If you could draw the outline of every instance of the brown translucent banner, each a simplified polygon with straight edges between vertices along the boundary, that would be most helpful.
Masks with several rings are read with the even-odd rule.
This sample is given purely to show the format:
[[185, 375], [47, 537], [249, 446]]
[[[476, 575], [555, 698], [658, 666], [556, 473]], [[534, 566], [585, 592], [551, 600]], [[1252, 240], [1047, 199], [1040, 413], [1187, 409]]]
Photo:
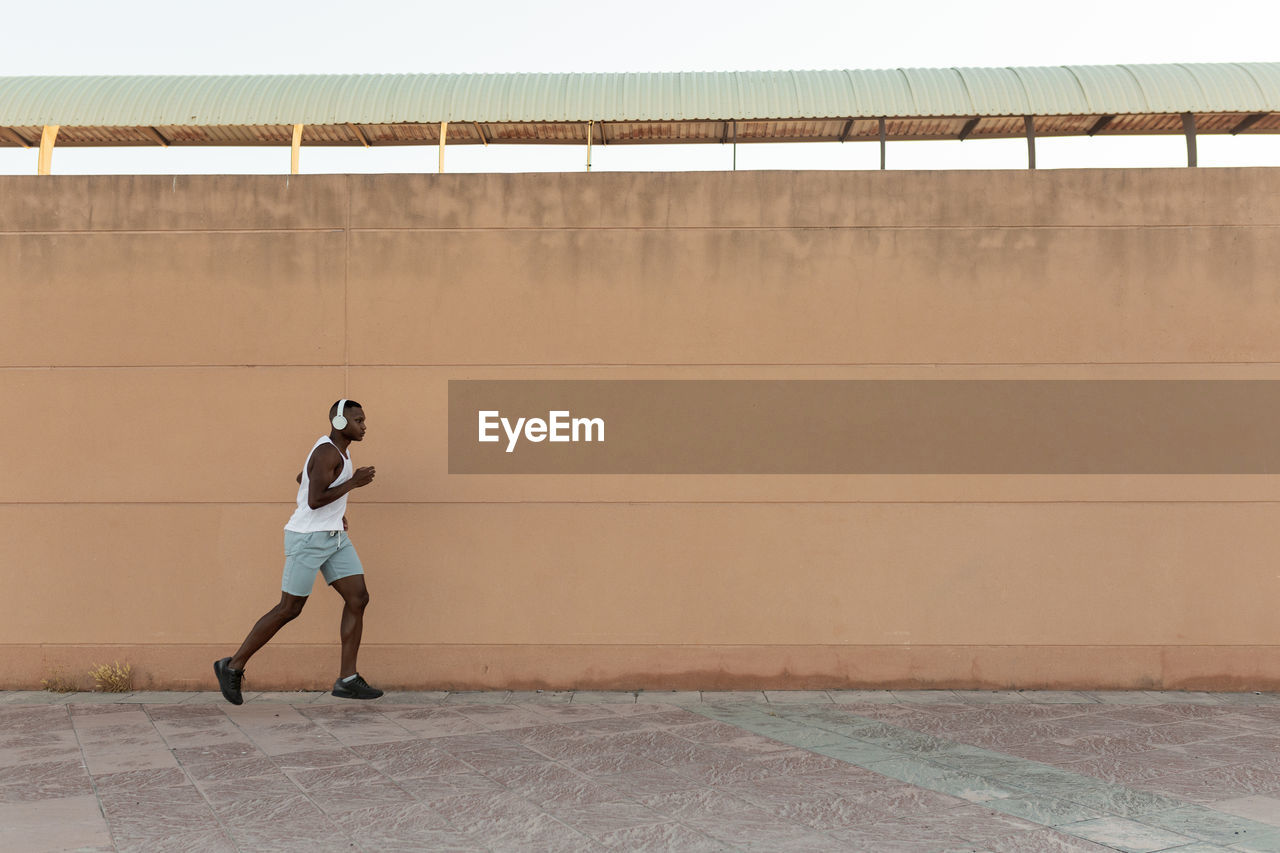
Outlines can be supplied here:
[[453, 380], [449, 381], [449, 472], [455, 474], [1280, 474], [1280, 381], [1250, 380]]

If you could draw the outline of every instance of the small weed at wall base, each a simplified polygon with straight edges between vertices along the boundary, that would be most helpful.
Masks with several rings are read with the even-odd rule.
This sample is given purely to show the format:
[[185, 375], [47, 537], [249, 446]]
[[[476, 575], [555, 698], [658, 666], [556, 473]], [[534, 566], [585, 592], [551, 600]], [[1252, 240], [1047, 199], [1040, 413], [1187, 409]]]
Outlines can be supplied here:
[[95, 683], [97, 691], [113, 693], [126, 693], [132, 691], [132, 669], [130, 664], [113, 663], [94, 666], [89, 672]]
[[65, 670], [60, 667], [54, 667], [47, 678], [42, 679], [41, 684], [44, 690], [56, 693], [66, 693], [79, 691], [79, 687], [76, 681], [67, 675]]

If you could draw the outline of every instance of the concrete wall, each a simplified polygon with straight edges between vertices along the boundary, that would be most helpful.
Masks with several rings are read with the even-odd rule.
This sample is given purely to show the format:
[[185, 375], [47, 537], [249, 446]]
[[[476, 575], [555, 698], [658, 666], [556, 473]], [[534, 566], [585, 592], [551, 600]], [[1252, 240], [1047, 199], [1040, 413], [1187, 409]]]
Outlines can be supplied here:
[[[254, 620], [278, 599], [282, 533], [302, 459], [339, 395], [364, 402], [371, 432], [353, 458], [380, 471], [348, 511], [372, 592], [360, 669], [378, 685], [424, 688], [1055, 687], [1280, 689], [1280, 479], [1274, 476], [449, 476], [447, 461], [447, 380], [471, 378], [975, 378], [1280, 379], [1280, 170], [1174, 170], [1012, 172], [0, 178], [0, 391], [7, 426], [0, 489], [1, 687], [33, 687], [58, 668], [73, 675], [116, 658], [134, 665], [140, 687], [212, 689], [211, 660], [232, 652]], [[250, 664], [250, 688], [324, 687], [336, 672], [339, 598], [318, 584], [306, 611]]]

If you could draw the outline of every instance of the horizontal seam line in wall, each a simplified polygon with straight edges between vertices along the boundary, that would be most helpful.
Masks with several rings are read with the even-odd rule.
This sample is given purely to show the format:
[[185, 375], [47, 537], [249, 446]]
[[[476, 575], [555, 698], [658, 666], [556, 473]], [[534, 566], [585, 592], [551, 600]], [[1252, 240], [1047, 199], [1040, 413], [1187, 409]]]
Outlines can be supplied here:
[[[418, 642], [381, 643], [366, 640], [361, 643], [362, 650], [372, 647], [454, 646], [459, 647], [509, 648], [570, 647], [575, 646], [685, 648], [862, 648], [903, 649], [956, 648], [1014, 649], [1041, 648], [1049, 649], [1082, 648], [1105, 650], [1131, 648], [1250, 648], [1269, 649], [1280, 648], [1280, 643], [1102, 643], [978, 643], [968, 642], [946, 643], [889, 643], [885, 642], [803, 643], [666, 642], [662, 643], [616, 642]], [[39, 641], [26, 643], [0, 643], [0, 647], [54, 647], [61, 646], [88, 647], [141, 646], [202, 648], [209, 646], [226, 646], [225, 642], [141, 642], [121, 641], [112, 643]], [[332, 641], [324, 640], [307, 643], [272, 642], [271, 648], [293, 647], [298, 648], [332, 647]]]
[[[767, 500], [506, 500], [434, 501], [361, 501], [359, 506], [417, 506], [570, 505], [802, 505], [1020, 505], [1067, 504], [1095, 505], [1112, 504], [1280, 504], [1280, 499], [1112, 499], [1087, 499], [1001, 500], [980, 499], [970, 500]], [[290, 506], [290, 502], [280, 501], [0, 501], [0, 506]], [[900, 476], [896, 475], [744, 475], [754, 476]], [[741, 475], [668, 475], [673, 476], [745, 476]], [[1248, 475], [1175, 475], [1180, 476], [1252, 476]], [[654, 476], [650, 475], [598, 475], [603, 476]], [[1072, 475], [1022, 475], [1027, 476], [1076, 476]], [[590, 475], [559, 475], [564, 476], [594, 476]], [[509, 476], [537, 476], [533, 475], [504, 475]], [[1145, 476], [1171, 476], [1167, 475], [1140, 475]]]
[[1247, 367], [1265, 367], [1280, 366], [1280, 361], [1123, 361], [1069, 362], [1049, 362], [724, 362], [678, 362], [503, 363], [333, 363], [265, 364], [256, 363], [186, 364], [116, 364], [94, 365], [69, 364], [47, 365], [42, 364], [0, 365], [0, 370], [103, 370], [126, 369], [277, 369], [281, 370], [357, 368], [374, 369], [528, 369], [554, 368], [591, 369], [626, 367], [643, 368], [738, 368], [866, 368], [899, 367], [922, 368], [989, 367], [1005, 368], [1012, 367], [1141, 367], [1150, 366], [1189, 367], [1199, 366], [1214, 367], [1234, 366]]
[[[1280, 224], [1264, 223], [1110, 224], [1083, 223], [1073, 224], [1011, 224], [974, 224], [902, 225], [869, 224], [833, 225], [607, 225], [525, 226], [389, 226], [351, 227], [352, 233], [403, 233], [407, 232], [440, 233], [474, 232], [485, 233], [524, 232], [703, 231], [899, 231], [1082, 230], [1127, 230], [1144, 231], [1201, 229], [1280, 228]], [[139, 235], [155, 234], [172, 235], [330, 233], [340, 233], [346, 230], [342, 227], [314, 226], [315, 227], [174, 229], [157, 228], [117, 229], [19, 230], [0, 230], [0, 236], [48, 236], [110, 234]]]
[[1280, 224], [1262, 223], [1228, 223], [1146, 224], [1105, 224], [1089, 223], [1067, 224], [1037, 224], [1011, 223], [1007, 224], [973, 224], [899, 225], [871, 224], [823, 225], [579, 225], [557, 226], [481, 226], [459, 227], [437, 226], [408, 226], [352, 227], [352, 232], [454, 232], [465, 231], [488, 232], [531, 231], [803, 231], [923, 231], [946, 230], [970, 231], [1008, 230], [1167, 230], [1246, 228], [1278, 228]]
[[297, 228], [223, 229], [214, 228], [208, 229], [75, 229], [52, 231], [41, 230], [25, 231], [0, 231], [0, 237], [26, 236], [109, 235], [198, 235], [221, 234], [267, 234], [342, 233], [345, 229], [338, 227], [295, 227]]

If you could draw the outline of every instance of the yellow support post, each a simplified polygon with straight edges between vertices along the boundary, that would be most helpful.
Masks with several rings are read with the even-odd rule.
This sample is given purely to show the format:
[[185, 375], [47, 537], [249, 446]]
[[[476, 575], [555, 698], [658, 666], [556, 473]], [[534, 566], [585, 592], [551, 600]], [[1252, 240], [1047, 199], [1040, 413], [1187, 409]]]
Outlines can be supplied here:
[[52, 152], [60, 125], [44, 125], [42, 131], [38, 159], [38, 175], [49, 175], [51, 171], [51, 164]]
[[294, 124], [293, 128], [291, 150], [291, 174], [295, 175], [299, 173], [300, 148], [304, 124]]
[[591, 172], [591, 166], [592, 140], [594, 122], [592, 120], [588, 122], [587, 135], [587, 154], [586, 171]]
[[440, 124], [439, 149], [438, 166], [438, 173], [444, 173], [444, 156], [447, 133], [448, 121], [442, 121]]

